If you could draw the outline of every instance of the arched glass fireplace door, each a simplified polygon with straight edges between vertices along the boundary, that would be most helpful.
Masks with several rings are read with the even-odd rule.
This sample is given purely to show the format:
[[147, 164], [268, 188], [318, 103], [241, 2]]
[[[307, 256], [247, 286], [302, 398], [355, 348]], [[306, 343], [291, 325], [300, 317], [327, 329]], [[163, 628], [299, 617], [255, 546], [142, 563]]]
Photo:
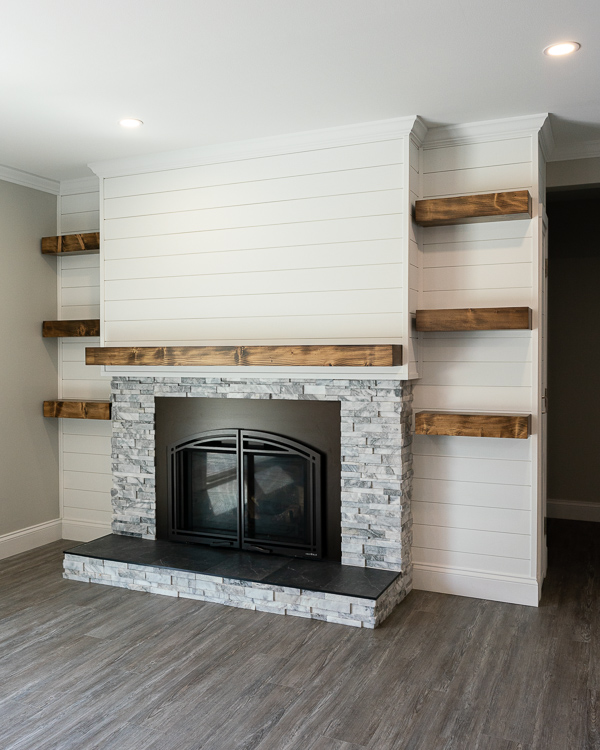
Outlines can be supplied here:
[[314, 558], [322, 557], [321, 530], [321, 457], [317, 452], [298, 442], [269, 433], [239, 429], [226, 429], [200, 433], [169, 447], [169, 499], [169, 539], [179, 541], [192, 542]]

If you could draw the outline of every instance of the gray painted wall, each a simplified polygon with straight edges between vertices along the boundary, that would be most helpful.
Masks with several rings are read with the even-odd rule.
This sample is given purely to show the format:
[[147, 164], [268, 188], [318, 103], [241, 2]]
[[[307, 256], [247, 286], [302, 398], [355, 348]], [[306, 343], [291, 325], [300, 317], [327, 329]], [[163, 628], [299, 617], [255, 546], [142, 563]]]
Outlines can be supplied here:
[[6, 182], [0, 181], [0, 487], [0, 535], [59, 518], [58, 469], [58, 421], [42, 417], [42, 401], [57, 396], [57, 341], [40, 337], [43, 319], [56, 319], [57, 305], [56, 258], [41, 256], [40, 237], [56, 234], [56, 196]]

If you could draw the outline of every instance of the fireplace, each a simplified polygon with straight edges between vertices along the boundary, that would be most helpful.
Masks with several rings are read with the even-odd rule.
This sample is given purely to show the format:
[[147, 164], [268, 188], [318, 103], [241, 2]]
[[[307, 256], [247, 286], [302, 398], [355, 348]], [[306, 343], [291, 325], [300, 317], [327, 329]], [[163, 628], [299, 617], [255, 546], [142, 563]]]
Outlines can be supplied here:
[[235, 429], [231, 430], [212, 430], [189, 437], [168, 447], [168, 492], [169, 538], [174, 541], [192, 542], [300, 557], [321, 558], [321, 457], [319, 453], [297, 441], [263, 431]]
[[[65, 577], [247, 609], [372, 628], [381, 623], [412, 588], [411, 550], [412, 528], [410, 501], [412, 478], [411, 431], [412, 386], [394, 379], [319, 378], [303, 373], [288, 377], [131, 375], [112, 379], [113, 534], [77, 547], [65, 556]], [[180, 511], [173, 529], [198, 541], [201, 535], [212, 535], [211, 544], [181, 543], [170, 540], [169, 490], [176, 500], [187, 482], [186, 492], [203, 500], [213, 488], [212, 501], [225, 503], [220, 514], [201, 509]], [[269, 512], [244, 515], [244, 505], [260, 504], [272, 493]], [[272, 529], [273, 519], [298, 514], [285, 533]], [[281, 489], [292, 483], [300, 487], [289, 495], [287, 508], [279, 493], [266, 491], [272, 485]], [[312, 531], [311, 518], [321, 517], [321, 550], [316, 540], [316, 558], [309, 555], [318, 533]], [[269, 485], [256, 469], [263, 459], [272, 479]], [[246, 544], [273, 550], [271, 555], [238, 548]], [[314, 506], [305, 505], [312, 487]], [[179, 477], [170, 485], [179, 461]], [[224, 521], [236, 518], [235, 528]], [[224, 522], [215, 527], [216, 514]]]

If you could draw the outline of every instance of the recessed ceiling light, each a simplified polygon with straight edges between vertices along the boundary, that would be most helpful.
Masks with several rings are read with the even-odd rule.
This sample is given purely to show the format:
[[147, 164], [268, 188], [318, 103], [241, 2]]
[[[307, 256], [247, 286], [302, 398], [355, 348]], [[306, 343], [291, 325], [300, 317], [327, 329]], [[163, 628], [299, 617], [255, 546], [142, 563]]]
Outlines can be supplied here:
[[545, 54], [551, 56], [560, 56], [569, 54], [574, 52], [580, 49], [581, 45], [579, 43], [570, 41], [572, 42], [564, 42], [551, 45], [545, 48], [544, 51]]
[[141, 120], [132, 118], [126, 118], [121, 120], [120, 120], [119, 124], [123, 127], [132, 129], [133, 128], [137, 128], [144, 124]]

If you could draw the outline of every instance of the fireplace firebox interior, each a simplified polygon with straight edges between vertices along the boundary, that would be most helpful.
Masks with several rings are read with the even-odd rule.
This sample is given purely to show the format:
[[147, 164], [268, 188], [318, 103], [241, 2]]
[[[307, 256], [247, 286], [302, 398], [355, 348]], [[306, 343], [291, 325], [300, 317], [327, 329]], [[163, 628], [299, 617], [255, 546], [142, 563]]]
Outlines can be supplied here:
[[236, 429], [205, 432], [170, 446], [168, 497], [169, 539], [305, 557], [321, 558], [321, 458], [319, 453], [298, 442], [265, 432]]

